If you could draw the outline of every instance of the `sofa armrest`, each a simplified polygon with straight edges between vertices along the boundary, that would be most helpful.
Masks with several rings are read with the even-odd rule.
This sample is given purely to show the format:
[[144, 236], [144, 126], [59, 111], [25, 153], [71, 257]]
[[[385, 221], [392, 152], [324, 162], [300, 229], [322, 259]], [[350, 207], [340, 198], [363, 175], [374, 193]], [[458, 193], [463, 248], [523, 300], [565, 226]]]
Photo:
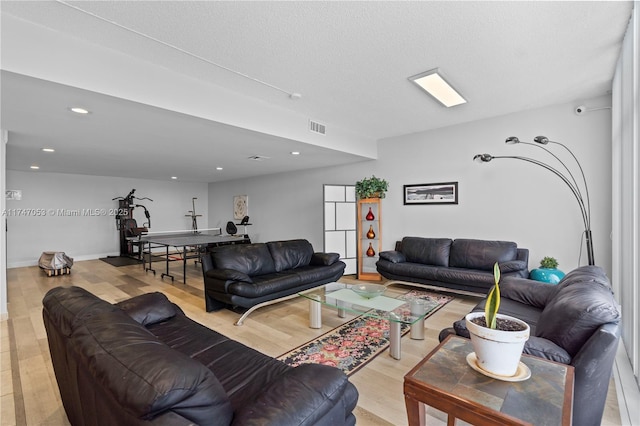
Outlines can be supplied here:
[[312, 255], [311, 259], [310, 264], [316, 266], [328, 266], [332, 265], [338, 261], [341, 256], [337, 253], [327, 253], [317, 252]]
[[253, 283], [252, 279], [247, 274], [231, 269], [212, 269], [205, 272], [205, 276], [223, 281], [240, 281], [249, 283]]
[[255, 397], [252, 403], [242, 407], [235, 413], [232, 425], [238, 425], [255, 424], [287, 426], [306, 424], [314, 424], [332, 409], [335, 405], [339, 404], [348, 384], [347, 376], [337, 368], [315, 364], [304, 364], [288, 371], [265, 387], [261, 393]]
[[501, 296], [525, 304], [533, 306], [538, 308], [543, 309], [556, 292], [555, 286], [537, 281], [516, 277], [506, 277], [500, 281]]
[[518, 260], [511, 260], [513, 261], [500, 262], [499, 265], [501, 273], [505, 274], [510, 273], [514, 273], [514, 272], [518, 273], [524, 271], [528, 277], [528, 272], [527, 265], [524, 261]]
[[522, 261], [525, 262], [526, 267], [528, 268], [529, 252], [529, 250], [525, 248], [517, 248], [516, 260]]
[[393, 250], [391, 251], [383, 251], [379, 253], [379, 258], [394, 263], [401, 263], [406, 262], [406, 257], [402, 252]]

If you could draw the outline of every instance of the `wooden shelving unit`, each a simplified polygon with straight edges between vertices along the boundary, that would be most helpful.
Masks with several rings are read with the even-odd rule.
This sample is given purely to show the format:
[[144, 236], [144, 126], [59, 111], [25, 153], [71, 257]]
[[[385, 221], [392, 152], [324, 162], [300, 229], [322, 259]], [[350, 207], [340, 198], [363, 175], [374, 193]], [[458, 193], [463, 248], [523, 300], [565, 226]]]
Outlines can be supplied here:
[[[357, 208], [357, 245], [358, 267], [357, 278], [363, 280], [381, 280], [381, 275], [377, 272], [376, 263], [382, 246], [381, 239], [381, 198], [358, 199]], [[373, 249], [373, 255], [370, 254]]]

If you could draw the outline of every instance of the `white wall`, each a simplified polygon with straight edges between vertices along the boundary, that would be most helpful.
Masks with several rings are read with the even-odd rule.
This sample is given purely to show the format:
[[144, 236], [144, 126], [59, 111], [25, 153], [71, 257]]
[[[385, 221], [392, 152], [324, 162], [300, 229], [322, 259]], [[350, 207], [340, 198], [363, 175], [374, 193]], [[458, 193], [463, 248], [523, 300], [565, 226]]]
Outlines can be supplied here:
[[[383, 250], [392, 249], [396, 240], [408, 235], [423, 236], [512, 240], [531, 250], [529, 268], [535, 268], [543, 256], [554, 256], [560, 263], [560, 269], [567, 271], [577, 267], [583, 226], [578, 206], [570, 191], [561, 180], [546, 170], [516, 160], [495, 160], [487, 165], [472, 162], [473, 154], [488, 152], [495, 155], [529, 155], [542, 160], [544, 152], [531, 147], [504, 145], [506, 137], [514, 135], [525, 141], [541, 134], [569, 146], [581, 162], [588, 180], [592, 207], [592, 226], [596, 262], [609, 272], [611, 263], [611, 119], [610, 110], [606, 109], [579, 116], [574, 113], [574, 107], [580, 103], [592, 107], [610, 105], [610, 96], [518, 113], [447, 128], [383, 140], [378, 143], [379, 160], [332, 168], [319, 169], [209, 185], [209, 218], [211, 226], [221, 226], [232, 218], [233, 195], [247, 194], [249, 198], [249, 216], [254, 224], [249, 230], [253, 241], [265, 241], [298, 237], [310, 239], [315, 248], [322, 248], [322, 184], [348, 184], [373, 174], [389, 180], [389, 191], [382, 207], [382, 228]], [[403, 205], [403, 184], [459, 181], [459, 205]], [[583, 250], [581, 264], [587, 264], [586, 254]]]
[[[22, 201], [6, 201], [7, 223], [8, 267], [35, 265], [43, 251], [62, 251], [76, 260], [84, 260], [120, 254], [119, 233], [116, 228], [116, 221], [110, 210], [117, 209], [118, 203], [111, 198], [127, 195], [131, 189], [136, 188], [135, 197], [149, 197], [154, 201], [139, 201], [150, 211], [152, 232], [191, 229], [191, 218], [185, 216], [192, 207], [192, 197], [196, 197], [196, 212], [203, 215], [198, 221], [198, 228], [206, 228], [208, 221], [207, 183], [167, 182], [162, 181], [48, 173], [34, 171], [26, 172], [7, 170], [7, 189], [22, 189]], [[94, 216], [70, 216], [62, 214], [58, 210], [102, 210], [107, 211]], [[142, 208], [135, 208], [134, 217], [140, 226], [147, 221]], [[13, 209], [32, 210], [27, 216]]]

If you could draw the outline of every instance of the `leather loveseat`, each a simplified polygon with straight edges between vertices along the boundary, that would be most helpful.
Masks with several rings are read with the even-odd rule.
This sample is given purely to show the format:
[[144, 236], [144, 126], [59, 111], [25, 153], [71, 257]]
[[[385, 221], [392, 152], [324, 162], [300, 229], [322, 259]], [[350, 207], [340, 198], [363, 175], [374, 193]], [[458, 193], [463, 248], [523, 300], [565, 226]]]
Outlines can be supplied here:
[[147, 293], [116, 304], [109, 303], [78, 287], [58, 287], [48, 291], [43, 300], [43, 317], [54, 370], [66, 414], [72, 425], [292, 425], [352, 425], [356, 422], [352, 412], [357, 403], [358, 393], [342, 371], [333, 367], [309, 364], [294, 368], [228, 338], [191, 320], [161, 293]]
[[[607, 277], [602, 268], [595, 266], [583, 266], [569, 272], [556, 286], [522, 278], [505, 278], [500, 281], [501, 300], [498, 312], [526, 321], [530, 326], [530, 339], [526, 342], [523, 353], [574, 366], [575, 370], [573, 409], [573, 424], [583, 426], [600, 425], [620, 334], [619, 326], [620, 312]], [[469, 338], [464, 319], [460, 319], [453, 327], [440, 331], [440, 341], [452, 333]], [[484, 311], [485, 299], [471, 311]]]
[[202, 258], [202, 267], [204, 279], [206, 311], [213, 311], [228, 307], [250, 308], [235, 324], [240, 326], [250, 312], [260, 307], [296, 296], [298, 292], [313, 288], [327, 283], [337, 281], [344, 273], [345, 263], [339, 260], [339, 254], [314, 252], [312, 245], [305, 239], [291, 240], [218, 247], [213, 250]]
[[493, 265], [498, 261], [503, 277], [511, 276], [528, 277], [528, 249], [518, 248], [516, 242], [463, 239], [404, 237], [394, 251], [382, 251], [376, 264], [378, 272], [387, 279], [477, 293], [486, 294], [494, 284]]

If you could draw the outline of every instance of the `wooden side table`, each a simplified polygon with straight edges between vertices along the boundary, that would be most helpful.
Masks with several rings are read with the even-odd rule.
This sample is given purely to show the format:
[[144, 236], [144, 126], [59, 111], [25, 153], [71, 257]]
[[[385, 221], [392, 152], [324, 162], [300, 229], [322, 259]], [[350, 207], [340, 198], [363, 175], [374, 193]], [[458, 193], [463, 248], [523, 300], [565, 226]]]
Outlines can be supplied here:
[[476, 425], [571, 425], [573, 395], [574, 367], [523, 354], [521, 361], [531, 369], [531, 378], [520, 382], [509, 382], [493, 379], [474, 370], [467, 364], [466, 357], [473, 349], [469, 340], [456, 336], [449, 336], [407, 374], [404, 379], [404, 390], [409, 426], [424, 425], [426, 421], [424, 405], [429, 405], [448, 414], [447, 426], [453, 426], [457, 418]]

